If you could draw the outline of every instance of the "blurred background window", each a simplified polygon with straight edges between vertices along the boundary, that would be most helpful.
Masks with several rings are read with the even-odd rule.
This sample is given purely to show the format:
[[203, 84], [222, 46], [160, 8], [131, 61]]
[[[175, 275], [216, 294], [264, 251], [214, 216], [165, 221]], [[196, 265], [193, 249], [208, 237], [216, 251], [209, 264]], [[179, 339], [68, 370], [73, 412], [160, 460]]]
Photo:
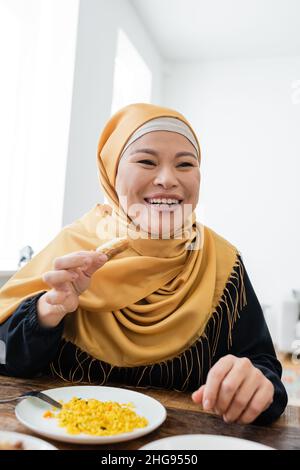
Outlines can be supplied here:
[[113, 88], [113, 94], [111, 114], [113, 114], [121, 108], [131, 103], [140, 102], [151, 103], [152, 75], [151, 71], [143, 59], [122, 29], [118, 29], [117, 50], [115, 61]]
[[0, 55], [1, 59], [0, 98], [0, 127], [1, 131], [0, 164], [0, 270], [17, 269], [21, 248], [30, 245], [36, 253], [46, 245], [61, 228], [71, 108], [78, 12], [78, 0], [0, 0]]

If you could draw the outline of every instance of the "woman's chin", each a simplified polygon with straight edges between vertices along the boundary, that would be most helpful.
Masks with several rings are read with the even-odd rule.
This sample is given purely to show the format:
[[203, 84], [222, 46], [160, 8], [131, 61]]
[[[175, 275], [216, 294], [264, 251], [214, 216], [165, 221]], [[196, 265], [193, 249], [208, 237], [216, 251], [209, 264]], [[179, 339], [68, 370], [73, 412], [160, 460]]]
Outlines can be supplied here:
[[183, 238], [184, 227], [182, 222], [182, 218], [181, 214], [176, 217], [165, 216], [161, 214], [157, 214], [157, 216], [153, 217], [153, 213], [151, 217], [140, 217], [133, 219], [132, 217], [132, 222], [131, 229], [134, 233], [132, 235], [137, 238], [162, 239], [170, 239], [174, 238], [174, 234], [176, 234], [175, 238]]
[[156, 239], [172, 239], [174, 234], [179, 232], [181, 228], [181, 224], [178, 228], [173, 225], [154, 224], [150, 226], [149, 225], [142, 228], [144, 232], [148, 232], [149, 238]]
[[160, 208], [144, 203], [142, 208], [138, 211], [136, 205], [133, 206], [131, 212], [133, 213], [128, 212], [128, 215], [132, 222], [131, 228], [134, 233], [132, 235], [137, 238], [162, 239], [183, 238], [185, 213], [184, 213], [181, 205], [175, 208]]

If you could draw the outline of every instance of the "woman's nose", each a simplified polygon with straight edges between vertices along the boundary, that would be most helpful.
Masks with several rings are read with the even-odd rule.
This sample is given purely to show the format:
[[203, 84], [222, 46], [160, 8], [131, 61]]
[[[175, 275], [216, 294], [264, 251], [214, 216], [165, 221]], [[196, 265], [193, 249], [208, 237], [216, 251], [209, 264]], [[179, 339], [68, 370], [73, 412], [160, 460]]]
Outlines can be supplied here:
[[178, 182], [176, 176], [171, 168], [165, 168], [164, 169], [160, 169], [156, 175], [153, 182], [154, 185], [161, 185], [165, 187], [169, 187], [178, 186]]

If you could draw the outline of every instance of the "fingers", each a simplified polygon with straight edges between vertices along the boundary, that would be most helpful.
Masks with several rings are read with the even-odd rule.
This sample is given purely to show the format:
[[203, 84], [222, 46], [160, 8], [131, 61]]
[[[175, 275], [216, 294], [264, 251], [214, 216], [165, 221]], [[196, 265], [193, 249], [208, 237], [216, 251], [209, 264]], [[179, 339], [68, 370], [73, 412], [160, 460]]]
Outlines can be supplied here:
[[247, 407], [249, 403], [259, 387], [260, 383], [260, 379], [255, 372], [248, 377], [246, 379], [236, 393], [231, 402], [226, 410], [222, 409], [220, 414], [223, 414], [223, 417], [226, 422], [233, 422], [237, 420]]
[[239, 418], [237, 422], [243, 424], [247, 424], [252, 422], [264, 411], [271, 405], [273, 401], [274, 391], [274, 387], [270, 380], [264, 377], [264, 384], [256, 392], [244, 411]]
[[192, 399], [195, 403], [200, 404], [202, 405], [203, 395], [204, 390], [205, 386], [206, 385], [202, 385], [199, 389], [192, 393]]
[[203, 403], [203, 407], [204, 411], [213, 410], [222, 415], [225, 422], [230, 422], [236, 421], [243, 424], [249, 423], [253, 421], [265, 410], [270, 406], [273, 400], [274, 392], [274, 387], [271, 381], [267, 379], [261, 371], [254, 366], [248, 358], [239, 358], [232, 355], [227, 355], [220, 359], [211, 369], [208, 374], [206, 383], [192, 394], [192, 398], [194, 402], [199, 404]]
[[[63, 306], [64, 303], [66, 298], [66, 292], [60, 290], [52, 289], [46, 293], [46, 301], [51, 305], [59, 305]], [[66, 313], [64, 312], [58, 312], [61, 313]]]
[[91, 277], [95, 272], [96, 271], [105, 264], [108, 259], [108, 255], [102, 254], [96, 253], [98, 254], [94, 254], [88, 258], [86, 258], [84, 265], [81, 269], [84, 274], [89, 277]]
[[91, 275], [108, 260], [107, 256], [103, 254], [100, 254], [94, 251], [87, 252], [80, 252], [72, 253], [59, 257], [54, 260], [54, 270], [66, 270], [80, 268], [85, 272]]
[[232, 368], [236, 359], [233, 355], [228, 355], [221, 358], [210, 370], [208, 374], [203, 395], [203, 406], [204, 410], [210, 410], [214, 408], [216, 403], [220, 387], [222, 382], [224, 378]]
[[42, 278], [44, 282], [48, 284], [51, 287], [61, 287], [62, 284], [66, 282], [71, 282], [77, 279], [78, 277], [78, 273], [71, 272], [66, 270], [59, 270], [55, 271], [49, 271], [43, 274]]
[[[255, 376], [254, 380], [258, 381], [257, 380], [256, 373], [251, 362], [248, 358], [238, 358], [234, 363], [233, 367], [230, 371], [222, 381], [220, 385], [219, 392], [215, 405], [217, 412], [222, 415], [227, 411], [228, 407], [232, 404], [233, 400], [236, 400], [235, 396], [237, 392], [240, 388], [245, 380], [250, 377], [254, 374]], [[241, 395], [241, 401], [243, 402], [247, 399], [245, 395]], [[244, 388], [246, 393], [247, 388], [245, 386]], [[251, 386], [253, 382], [252, 379]], [[249, 399], [252, 397], [250, 395]]]

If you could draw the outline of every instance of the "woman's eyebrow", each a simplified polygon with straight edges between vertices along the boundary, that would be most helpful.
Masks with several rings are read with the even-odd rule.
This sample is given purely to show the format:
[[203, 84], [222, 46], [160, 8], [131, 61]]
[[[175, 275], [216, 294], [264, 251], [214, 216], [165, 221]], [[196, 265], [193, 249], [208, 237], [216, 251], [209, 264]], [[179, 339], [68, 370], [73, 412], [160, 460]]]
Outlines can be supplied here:
[[[130, 155], [131, 155], [138, 153], [145, 153], [157, 156], [159, 155], [159, 153], [152, 149], [148, 148], [141, 148], [143, 149], [138, 149], [131, 152]], [[175, 154], [175, 158], [183, 156], [191, 156], [197, 160], [198, 160], [196, 156], [191, 152], [185, 151], [180, 151], [182, 152], [178, 152]]]

